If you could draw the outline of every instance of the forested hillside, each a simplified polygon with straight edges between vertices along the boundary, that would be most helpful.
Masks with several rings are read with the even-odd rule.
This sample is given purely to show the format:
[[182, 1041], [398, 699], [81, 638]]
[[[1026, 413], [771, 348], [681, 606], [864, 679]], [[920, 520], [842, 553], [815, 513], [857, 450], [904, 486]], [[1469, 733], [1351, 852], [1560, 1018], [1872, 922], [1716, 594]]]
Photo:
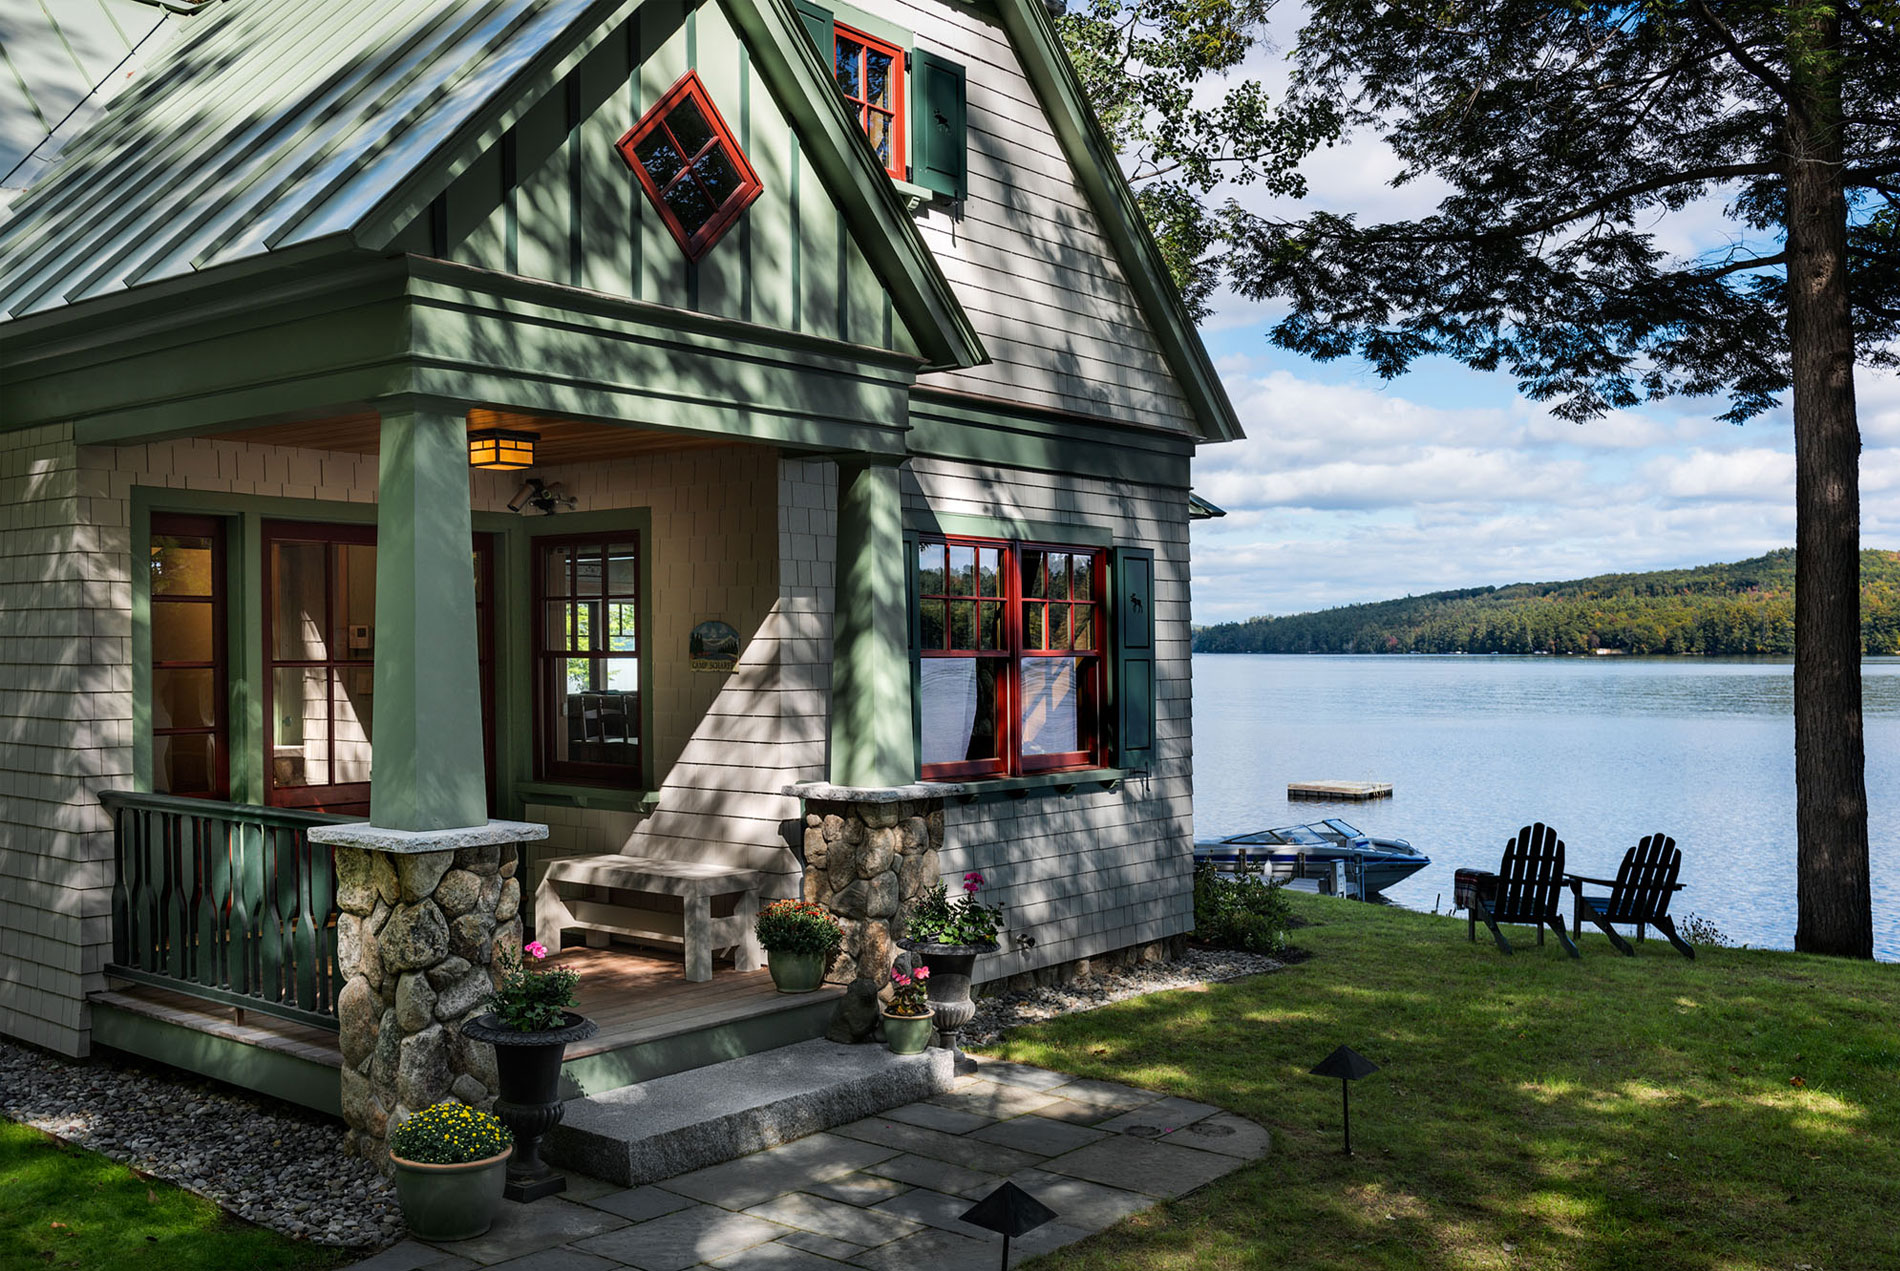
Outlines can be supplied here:
[[[1195, 651], [1277, 653], [1582, 653], [1600, 649], [1657, 654], [1792, 654], [1794, 630], [1794, 551], [1786, 548], [1751, 560], [1679, 570], [1601, 576], [1568, 582], [1528, 583], [1445, 592], [1282, 617], [1264, 617], [1196, 629], [1193, 644]], [[1863, 647], [1870, 654], [1900, 654], [1900, 552], [1862, 552]]]

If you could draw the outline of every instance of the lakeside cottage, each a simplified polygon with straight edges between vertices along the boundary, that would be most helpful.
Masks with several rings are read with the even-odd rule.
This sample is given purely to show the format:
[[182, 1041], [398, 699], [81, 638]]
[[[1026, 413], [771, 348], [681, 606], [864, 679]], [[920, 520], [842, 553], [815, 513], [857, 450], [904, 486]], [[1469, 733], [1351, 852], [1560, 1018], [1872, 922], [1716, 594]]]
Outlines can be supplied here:
[[982, 872], [1012, 929], [980, 976], [1050, 975], [1179, 937], [1191, 926], [1188, 482], [1194, 449], [1241, 432], [1038, 0], [170, 0], [0, 4], [0, 457], [0, 1032], [73, 1056], [109, 1044], [347, 1115], [366, 1150], [398, 1108], [493, 1093], [492, 1063], [452, 1028], [477, 1006], [493, 951], [535, 937], [578, 944], [600, 1038], [571, 1054], [568, 1075], [590, 1092], [820, 1033], [837, 993], [782, 999], [757, 974], [749, 914], [779, 895], [824, 900], [847, 920], [836, 980], [887, 977], [896, 909], [938, 878]]

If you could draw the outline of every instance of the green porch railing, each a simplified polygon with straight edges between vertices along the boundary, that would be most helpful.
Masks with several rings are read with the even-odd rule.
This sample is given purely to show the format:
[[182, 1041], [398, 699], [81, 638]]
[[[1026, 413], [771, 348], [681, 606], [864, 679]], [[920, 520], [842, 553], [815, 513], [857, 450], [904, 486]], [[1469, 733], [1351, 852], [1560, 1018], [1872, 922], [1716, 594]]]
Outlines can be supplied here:
[[113, 960], [105, 970], [111, 976], [333, 1030], [337, 1028], [336, 885], [331, 849], [309, 842], [308, 828], [354, 818], [146, 793], [108, 791], [98, 797], [114, 817], [116, 873], [113, 894]]

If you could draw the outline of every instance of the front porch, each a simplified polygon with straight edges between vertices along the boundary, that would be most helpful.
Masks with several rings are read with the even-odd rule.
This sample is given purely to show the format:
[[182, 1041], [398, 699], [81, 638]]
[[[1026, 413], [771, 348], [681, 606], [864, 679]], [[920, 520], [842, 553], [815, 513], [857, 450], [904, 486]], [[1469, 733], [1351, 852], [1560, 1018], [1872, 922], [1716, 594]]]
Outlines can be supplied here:
[[[569, 1097], [583, 1097], [821, 1036], [842, 988], [828, 987], [807, 995], [779, 995], [766, 971], [743, 972], [717, 963], [710, 983], [684, 981], [680, 956], [619, 945], [608, 949], [569, 948], [556, 960], [581, 972], [578, 1009], [601, 1026], [597, 1036], [569, 1047], [564, 1068]], [[110, 987], [89, 997], [96, 1043], [339, 1116], [339, 1072], [343, 1061], [334, 1022], [329, 1028], [194, 995], [187, 989], [110, 977]]]

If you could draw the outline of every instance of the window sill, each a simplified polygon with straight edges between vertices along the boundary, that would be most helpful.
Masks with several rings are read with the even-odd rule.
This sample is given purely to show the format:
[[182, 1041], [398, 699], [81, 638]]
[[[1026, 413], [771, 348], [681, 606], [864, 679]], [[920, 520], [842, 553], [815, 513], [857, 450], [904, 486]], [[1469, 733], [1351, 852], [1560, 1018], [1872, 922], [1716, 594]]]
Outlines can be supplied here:
[[959, 803], [971, 803], [1001, 798], [1022, 799], [1037, 791], [1046, 791], [1058, 794], [1070, 794], [1086, 788], [1115, 791], [1129, 774], [1127, 770], [1116, 768], [1092, 768], [1009, 777], [965, 780], [954, 783], [963, 786], [962, 793], [952, 796]]
[[659, 801], [659, 792], [653, 792], [539, 782], [514, 783], [513, 792], [523, 803], [538, 803], [557, 806], [640, 813], [651, 811]]
[[893, 177], [891, 183], [899, 198], [903, 201], [907, 212], [913, 212], [931, 203], [936, 196], [935, 192], [930, 189], [911, 182]]

